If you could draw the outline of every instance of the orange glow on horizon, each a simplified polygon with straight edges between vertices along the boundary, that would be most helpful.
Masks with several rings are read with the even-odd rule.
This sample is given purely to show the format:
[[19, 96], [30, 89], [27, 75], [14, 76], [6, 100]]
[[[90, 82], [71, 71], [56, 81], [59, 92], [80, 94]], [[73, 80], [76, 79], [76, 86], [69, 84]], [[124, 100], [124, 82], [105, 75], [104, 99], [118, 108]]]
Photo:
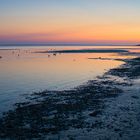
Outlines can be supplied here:
[[52, 21], [48, 21], [47, 19], [42, 19], [42, 17], [39, 21], [38, 19], [32, 18], [33, 19], [29, 19], [15, 20], [15, 22], [9, 23], [8, 20], [2, 20], [0, 28], [0, 40], [3, 41], [34, 42], [46, 42], [44, 43], [51, 42], [81, 42], [92, 43], [96, 42], [107, 43], [119, 43], [124, 42], [133, 43], [140, 42], [140, 28], [139, 24], [129, 23], [113, 23], [106, 22], [102, 23], [101, 21], [96, 22], [90, 21], [82, 21], [82, 19], [78, 20], [74, 17], [73, 21], [67, 20], [69, 21], [63, 20], [61, 21], [57, 19], [53, 19]]
[[119, 0], [115, 0], [111, 2], [113, 0], [104, 1], [106, 0], [77, 0], [70, 1], [62, 0], [60, 1], [56, 0], [52, 1], [46, 0], [47, 1], [42, 0], [38, 1], [39, 0], [29, 1], [25, 0], [20, 2], [18, 1], [12, 4], [5, 0], [0, 4], [0, 17], [1, 21], [0, 26], [0, 42], [33, 42], [46, 42], [44, 43], [51, 42], [53, 43], [58, 42], [65, 42], [72, 43], [76, 42], [78, 43], [82, 42], [93, 43], [119, 43], [123, 42], [128, 44], [140, 42], [140, 10], [139, 6], [140, 2], [138, 1], [127, 0], [127, 2]]

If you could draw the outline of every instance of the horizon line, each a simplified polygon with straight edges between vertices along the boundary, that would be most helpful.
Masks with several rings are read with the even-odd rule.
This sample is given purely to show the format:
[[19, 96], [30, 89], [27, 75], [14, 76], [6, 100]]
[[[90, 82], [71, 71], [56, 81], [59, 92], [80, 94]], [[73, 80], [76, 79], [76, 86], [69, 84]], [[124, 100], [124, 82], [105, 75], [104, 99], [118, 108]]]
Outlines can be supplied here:
[[136, 46], [140, 44], [101, 44], [87, 43], [24, 43], [26, 44], [22, 43], [0, 43], [0, 46]]

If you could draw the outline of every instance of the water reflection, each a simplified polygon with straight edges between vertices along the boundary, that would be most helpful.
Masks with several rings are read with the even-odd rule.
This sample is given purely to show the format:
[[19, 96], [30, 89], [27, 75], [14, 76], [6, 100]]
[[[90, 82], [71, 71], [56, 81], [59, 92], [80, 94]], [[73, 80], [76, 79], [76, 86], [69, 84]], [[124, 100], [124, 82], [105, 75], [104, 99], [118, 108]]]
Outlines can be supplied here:
[[[50, 48], [23, 48], [18, 49], [6, 50], [0, 50], [0, 55], [2, 58], [0, 61], [0, 100], [1, 104], [0, 111], [1, 112], [7, 108], [9, 108], [11, 104], [15, 102], [20, 101], [24, 99], [21, 95], [27, 93], [31, 93], [34, 91], [38, 91], [46, 89], [51, 89], [55, 90], [55, 89], [59, 90], [72, 88], [76, 86], [80, 85], [86, 82], [91, 79], [93, 79], [97, 76], [102, 74], [110, 69], [119, 66], [124, 62], [112, 60], [105, 60], [87, 59], [90, 58], [127, 58], [132, 56], [126, 56], [115, 53], [89, 53], [81, 54], [83, 53], [77, 54], [57, 54], [37, 53], [33, 52], [39, 51], [50, 50]], [[71, 50], [71, 47], [66, 48]], [[51, 48], [53, 49], [57, 49], [59, 48]], [[64, 49], [63, 47], [59, 49]], [[128, 49], [128, 46], [125, 48]], [[80, 49], [79, 48], [74, 49]]]

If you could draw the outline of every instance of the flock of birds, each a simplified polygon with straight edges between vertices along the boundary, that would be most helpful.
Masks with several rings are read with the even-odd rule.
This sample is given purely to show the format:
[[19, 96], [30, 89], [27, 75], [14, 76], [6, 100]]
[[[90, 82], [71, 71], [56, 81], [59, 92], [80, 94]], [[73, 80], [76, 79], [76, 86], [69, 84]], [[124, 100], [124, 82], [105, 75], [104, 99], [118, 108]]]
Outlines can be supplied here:
[[[28, 49], [29, 50], [15, 49], [15, 50], [12, 50], [11, 54], [12, 53], [12, 55], [16, 56], [17, 58], [23, 55], [23, 52], [24, 52], [24, 54], [29, 54], [29, 53], [39, 53]], [[49, 58], [53, 56], [57, 56], [58, 54], [61, 55], [61, 53], [57, 53], [57, 52], [55, 52], [56, 51], [56, 49], [48, 49], [48, 50], [40, 53], [44, 53], [45, 52], [47, 57]], [[3, 56], [0, 56], [0, 59], [2, 59], [3, 58]], [[76, 61], [76, 59], [73, 59], [73, 61]], [[52, 53], [49, 53], [51, 51]], [[54, 52], [54, 53], [53, 52]]]
[[[19, 49], [15, 50], [12, 50], [12, 54], [17, 54], [15, 55], [19, 57], [21, 54], [21, 50]], [[27, 54], [28, 53], [34, 53], [29, 50], [25, 50], [23, 51]], [[57, 53], [53, 53], [52, 55], [55, 56], [57, 55]], [[49, 54], [48, 53], [48, 57], [52, 57], [51, 56], [51, 54]], [[55, 49], [50, 49], [51, 51], [55, 51]], [[0, 60], [1, 59], [4, 57], [0, 56]], [[49, 51], [50, 50], [46, 51], [49, 52]]]

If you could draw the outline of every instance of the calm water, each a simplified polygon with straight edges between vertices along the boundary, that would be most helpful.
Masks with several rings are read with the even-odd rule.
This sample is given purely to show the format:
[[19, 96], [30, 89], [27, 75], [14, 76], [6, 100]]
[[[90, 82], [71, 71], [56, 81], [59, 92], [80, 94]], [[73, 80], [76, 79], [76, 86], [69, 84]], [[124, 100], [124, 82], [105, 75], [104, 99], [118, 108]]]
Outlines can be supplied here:
[[[94, 79], [98, 76], [100, 76], [111, 68], [117, 67], [123, 63], [119, 61], [109, 60], [101, 60], [87, 59], [90, 58], [100, 58], [98, 57], [107, 58], [118, 58], [131, 57], [129, 56], [123, 56], [116, 53], [93, 53], [87, 54], [89, 53], [73, 54], [58, 54], [55, 56], [51, 53], [50, 57], [45, 53], [35, 53], [33, 52], [55, 49], [69, 49], [92, 48], [98, 48], [96, 47], [84, 47], [27, 47], [13, 47], [17, 50], [9, 50], [14, 48], [12, 47], [6, 47], [7, 50], [1, 49], [5, 47], [1, 47], [0, 52], [0, 56], [4, 57], [0, 61], [0, 112], [6, 111], [11, 108], [14, 103], [25, 100], [23, 94], [30, 94], [35, 91], [41, 91], [46, 89], [53, 90], [58, 90], [69, 89], [85, 83], [90, 79]], [[119, 48], [129, 50], [134, 52], [140, 50], [136, 47], [127, 46], [117, 47], [114, 48], [118, 49]], [[111, 47], [97, 47], [101, 49], [103, 48], [106, 49]]]

